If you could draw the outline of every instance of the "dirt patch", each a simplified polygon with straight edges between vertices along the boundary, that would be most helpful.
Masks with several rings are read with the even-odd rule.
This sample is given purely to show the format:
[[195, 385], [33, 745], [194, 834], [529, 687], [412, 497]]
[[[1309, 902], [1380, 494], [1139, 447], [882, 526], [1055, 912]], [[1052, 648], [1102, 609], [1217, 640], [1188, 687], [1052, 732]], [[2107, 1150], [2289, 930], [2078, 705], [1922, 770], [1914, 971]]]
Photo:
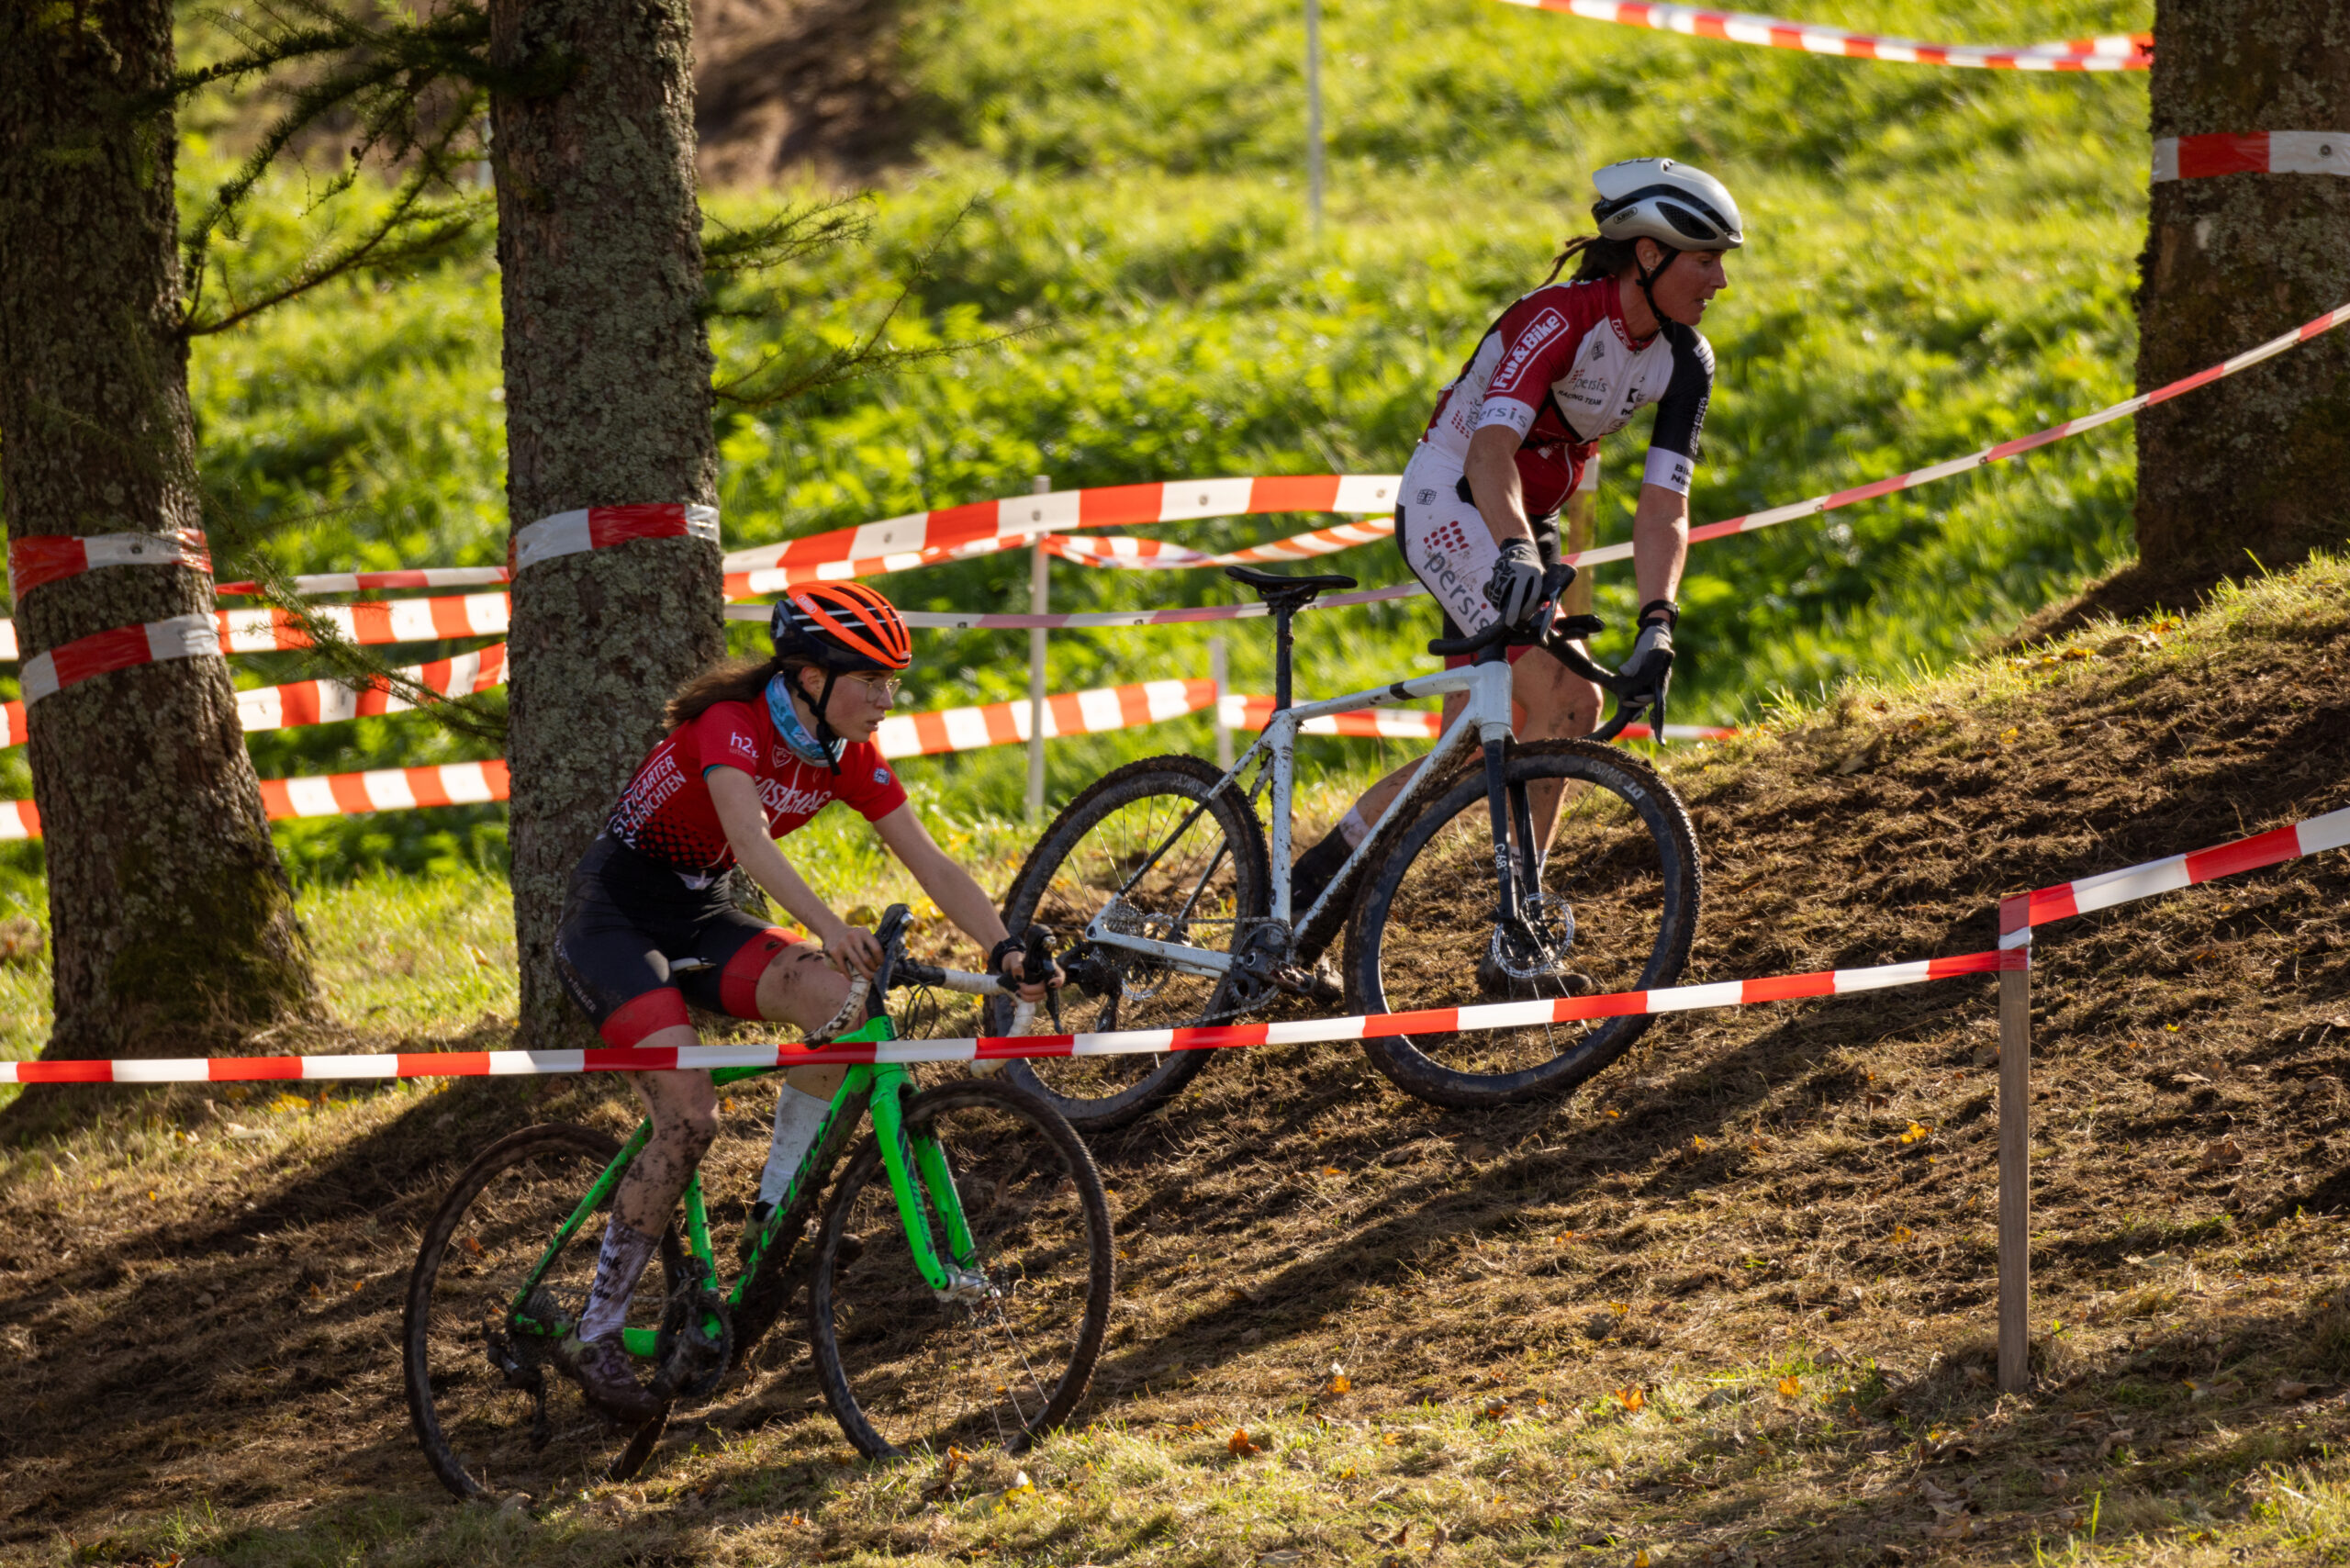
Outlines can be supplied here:
[[[2350, 1298], [2341, 1294], [2350, 1243], [2350, 860], [2326, 855], [2046, 929], [2035, 975], [2037, 1395], [2003, 1401], [1991, 1389], [1996, 1032], [1989, 979], [1667, 1020], [1574, 1098], [1497, 1114], [1440, 1113], [1397, 1094], [1348, 1047], [1230, 1052], [1167, 1112], [1094, 1145], [1118, 1208], [1125, 1277], [1088, 1417], [1180, 1445], [1268, 1418], [1391, 1424], [1413, 1410], [1569, 1409], [1592, 1435], [1645, 1422], [1603, 1468], [1472, 1466], [1474, 1561], [1543, 1557], [1639, 1529], [1670, 1534], [1689, 1562], [2007, 1562], [2101, 1506], [2105, 1542], [2184, 1539], [2183, 1497], [2216, 1527], [2259, 1507], [2266, 1475], [2350, 1440]], [[622, 1121], [611, 1087], [553, 1081], [384, 1093], [318, 1111], [164, 1099], [17, 1159], [17, 1199], [0, 1216], [1, 1550], [30, 1552], [68, 1537], [152, 1561], [168, 1518], [209, 1506], [221, 1542], [450, 1518], [413, 1447], [399, 1398], [396, 1306], [416, 1226], [456, 1161], [509, 1125], [576, 1115]], [[2184, 627], [2111, 629], [1911, 690], [1852, 690], [1834, 707], [1677, 765], [1709, 862], [1694, 981], [1867, 964], [1987, 948], [1999, 893], [2115, 868], [2350, 805], [2350, 621], [2344, 570], [2331, 566], [2222, 597]], [[922, 1551], [939, 1528], [857, 1504], [796, 1335], [774, 1335], [751, 1382], [674, 1432], [612, 1540], [565, 1525], [565, 1561], [750, 1561], [739, 1529], [805, 1552]], [[767, 1102], [749, 1092], [729, 1112], [712, 1171], [726, 1221], [759, 1155]], [[722, 1449], [744, 1488], [731, 1503], [670, 1481]], [[1401, 1449], [1395, 1488], [1457, 1462], [1427, 1446]], [[1187, 1562], [1173, 1527], [1134, 1550]]]
[[709, 185], [759, 185], [787, 175], [807, 175], [835, 184], [857, 184], [908, 158], [923, 124], [919, 104], [898, 71], [898, 49], [905, 17], [898, 0], [695, 0], [697, 166]]

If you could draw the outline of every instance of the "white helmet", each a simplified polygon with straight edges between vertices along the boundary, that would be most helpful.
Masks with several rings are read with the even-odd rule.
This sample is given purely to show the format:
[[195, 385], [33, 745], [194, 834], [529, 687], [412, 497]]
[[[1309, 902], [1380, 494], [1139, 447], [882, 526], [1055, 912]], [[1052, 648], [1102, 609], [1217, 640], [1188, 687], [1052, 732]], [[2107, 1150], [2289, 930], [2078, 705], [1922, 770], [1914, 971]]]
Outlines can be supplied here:
[[1624, 241], [1648, 237], [1674, 251], [1722, 252], [1743, 245], [1740, 213], [1727, 189], [1713, 176], [1671, 159], [1647, 158], [1617, 162], [1595, 172], [1594, 180], [1601, 199], [1591, 208], [1603, 238]]

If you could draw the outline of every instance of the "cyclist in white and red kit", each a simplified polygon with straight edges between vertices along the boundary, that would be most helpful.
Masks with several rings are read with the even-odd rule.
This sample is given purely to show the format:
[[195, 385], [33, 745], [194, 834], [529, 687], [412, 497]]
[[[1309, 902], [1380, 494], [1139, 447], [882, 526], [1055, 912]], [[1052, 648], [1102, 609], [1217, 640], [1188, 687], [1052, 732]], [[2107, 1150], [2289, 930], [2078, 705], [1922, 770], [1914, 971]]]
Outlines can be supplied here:
[[[1710, 175], [1666, 158], [1615, 162], [1595, 172], [1597, 234], [1569, 241], [1544, 285], [1510, 305], [1484, 333], [1460, 373], [1447, 386], [1403, 476], [1394, 536], [1406, 564], [1444, 610], [1444, 636], [1472, 634], [1500, 620], [1521, 622], [1539, 601], [1542, 574], [1559, 556], [1558, 512], [1602, 440], [1651, 403], [1657, 408], [1633, 525], [1639, 632], [1622, 673], [1634, 683], [1626, 700], [1662, 696], [1669, 682], [1688, 525], [1688, 498], [1714, 372], [1713, 352], [1696, 328], [1710, 299], [1726, 286], [1723, 253], [1744, 243], [1740, 214], [1726, 188]], [[1530, 646], [1511, 649], [1521, 740], [1588, 734], [1599, 722], [1600, 692], [1546, 652]], [[1416, 769], [1413, 762], [1371, 787], [1326, 837], [1302, 855], [1292, 872], [1292, 909], [1307, 909]], [[1559, 795], [1535, 803], [1539, 833], [1547, 844]], [[1459, 693], [1445, 700], [1447, 723], [1467, 699]], [[1556, 281], [1570, 259], [1578, 263], [1571, 279]]]

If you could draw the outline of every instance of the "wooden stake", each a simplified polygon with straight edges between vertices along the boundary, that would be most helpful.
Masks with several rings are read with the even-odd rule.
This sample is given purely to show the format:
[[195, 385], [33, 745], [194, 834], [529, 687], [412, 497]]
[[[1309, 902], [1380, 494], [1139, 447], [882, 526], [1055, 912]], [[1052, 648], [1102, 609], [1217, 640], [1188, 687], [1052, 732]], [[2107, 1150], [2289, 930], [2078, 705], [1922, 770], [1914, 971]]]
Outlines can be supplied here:
[[[2006, 1393], [2026, 1393], [2030, 1383], [2029, 1359], [2030, 1271], [2031, 994], [2029, 967], [2016, 967], [2000, 972], [1999, 1006], [2000, 1036], [1998, 1108], [1998, 1387]], [[2000, 924], [2004, 948], [2020, 934], [2019, 950], [2028, 962], [2030, 951], [2029, 895], [2015, 895], [2002, 901]]]

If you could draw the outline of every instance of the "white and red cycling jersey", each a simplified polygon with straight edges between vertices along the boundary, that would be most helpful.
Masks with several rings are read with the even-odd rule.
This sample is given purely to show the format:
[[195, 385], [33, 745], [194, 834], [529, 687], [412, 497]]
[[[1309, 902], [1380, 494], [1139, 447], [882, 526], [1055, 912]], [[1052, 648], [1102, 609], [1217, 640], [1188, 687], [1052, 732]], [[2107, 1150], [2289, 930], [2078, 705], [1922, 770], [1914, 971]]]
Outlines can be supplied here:
[[1528, 519], [1543, 518], [1562, 505], [1600, 439], [1623, 428], [1644, 405], [1658, 404], [1643, 481], [1687, 494], [1713, 379], [1714, 359], [1709, 345], [1696, 330], [1670, 321], [1645, 342], [1635, 342], [1621, 314], [1619, 284], [1613, 277], [1539, 287], [1511, 305], [1486, 332], [1460, 375], [1445, 387], [1421, 441], [1427, 457], [1448, 457], [1458, 472], [1477, 430], [1500, 425], [1520, 436], [1517, 462]]

